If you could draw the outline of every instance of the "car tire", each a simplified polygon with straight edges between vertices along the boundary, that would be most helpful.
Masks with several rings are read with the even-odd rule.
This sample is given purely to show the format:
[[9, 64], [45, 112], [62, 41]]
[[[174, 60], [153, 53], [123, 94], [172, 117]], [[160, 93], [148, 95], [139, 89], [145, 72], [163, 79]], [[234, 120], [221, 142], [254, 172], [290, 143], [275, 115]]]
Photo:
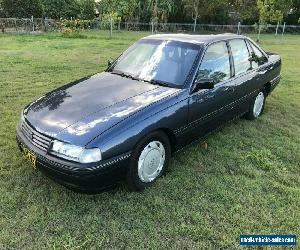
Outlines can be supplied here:
[[265, 91], [261, 90], [260, 90], [256, 96], [251, 102], [248, 112], [245, 114], [245, 118], [249, 120], [254, 120], [258, 118], [263, 113], [265, 105], [266, 98], [266, 94]]
[[165, 133], [161, 131], [156, 131], [151, 133], [144, 138], [138, 143], [133, 151], [132, 156], [130, 161], [126, 179], [128, 187], [131, 191], [142, 191], [149, 186], [165, 173], [171, 156], [171, 147], [169, 139]]

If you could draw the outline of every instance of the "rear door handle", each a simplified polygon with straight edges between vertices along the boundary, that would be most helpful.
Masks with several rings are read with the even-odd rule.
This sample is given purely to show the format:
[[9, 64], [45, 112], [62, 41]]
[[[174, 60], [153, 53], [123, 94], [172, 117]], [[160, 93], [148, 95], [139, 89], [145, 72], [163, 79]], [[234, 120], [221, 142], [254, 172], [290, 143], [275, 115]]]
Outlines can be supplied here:
[[266, 73], [267, 71], [267, 69], [260, 71], [258, 71], [258, 74], [262, 75]]

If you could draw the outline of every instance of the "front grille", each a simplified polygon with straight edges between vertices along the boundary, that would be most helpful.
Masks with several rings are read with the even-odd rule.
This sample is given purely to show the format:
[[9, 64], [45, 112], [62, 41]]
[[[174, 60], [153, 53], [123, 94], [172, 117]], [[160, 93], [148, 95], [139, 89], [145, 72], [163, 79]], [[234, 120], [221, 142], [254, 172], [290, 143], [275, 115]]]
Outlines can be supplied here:
[[21, 123], [20, 127], [21, 131], [26, 138], [35, 146], [43, 151], [47, 151], [49, 147], [51, 142], [51, 138], [42, 134], [34, 129], [24, 120]]

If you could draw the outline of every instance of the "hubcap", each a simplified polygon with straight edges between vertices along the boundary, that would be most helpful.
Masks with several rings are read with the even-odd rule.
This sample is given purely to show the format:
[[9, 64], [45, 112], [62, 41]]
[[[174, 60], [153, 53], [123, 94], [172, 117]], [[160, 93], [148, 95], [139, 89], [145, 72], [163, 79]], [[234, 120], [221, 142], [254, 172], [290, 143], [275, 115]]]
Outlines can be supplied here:
[[262, 110], [264, 102], [264, 95], [261, 91], [257, 96], [255, 100], [253, 111], [254, 116], [257, 117], [259, 116]]
[[165, 159], [165, 149], [163, 145], [160, 141], [153, 141], [151, 142], [145, 146], [140, 155], [138, 162], [138, 175], [141, 181], [146, 182], [152, 182], [160, 173], [164, 165]]

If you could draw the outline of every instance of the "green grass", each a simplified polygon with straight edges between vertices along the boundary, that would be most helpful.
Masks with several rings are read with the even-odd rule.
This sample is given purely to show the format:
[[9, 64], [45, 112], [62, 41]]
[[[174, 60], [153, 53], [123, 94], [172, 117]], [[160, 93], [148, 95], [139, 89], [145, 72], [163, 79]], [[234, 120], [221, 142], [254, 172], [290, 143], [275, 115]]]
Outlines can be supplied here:
[[198, 142], [182, 151], [172, 159], [168, 174], [143, 193], [129, 193], [123, 185], [114, 190], [96, 195], [86, 195], [74, 193], [55, 183], [33, 169], [30, 164], [23, 160], [15, 142], [15, 128], [19, 118], [21, 109], [28, 103], [45, 93], [70, 81], [104, 70], [108, 58], [114, 58], [129, 45], [147, 33], [119, 33], [112, 39], [108, 39], [106, 33], [92, 33], [85, 34], [83, 39], [62, 38], [60, 34], [24, 35], [0, 35], [0, 245], [0, 249], [74, 249], [125, 248], [129, 249], [156, 248], [180, 248], [195, 249], [208, 248], [239, 249], [239, 234], [258, 234], [263, 233], [300, 234], [300, 82], [299, 78], [300, 44], [300, 36], [288, 36], [275, 38], [271, 35], [262, 36], [262, 46], [267, 50], [280, 53], [283, 59], [282, 76], [281, 82], [267, 101], [264, 115], [253, 123], [239, 118], [207, 138], [208, 149], [204, 149]]

